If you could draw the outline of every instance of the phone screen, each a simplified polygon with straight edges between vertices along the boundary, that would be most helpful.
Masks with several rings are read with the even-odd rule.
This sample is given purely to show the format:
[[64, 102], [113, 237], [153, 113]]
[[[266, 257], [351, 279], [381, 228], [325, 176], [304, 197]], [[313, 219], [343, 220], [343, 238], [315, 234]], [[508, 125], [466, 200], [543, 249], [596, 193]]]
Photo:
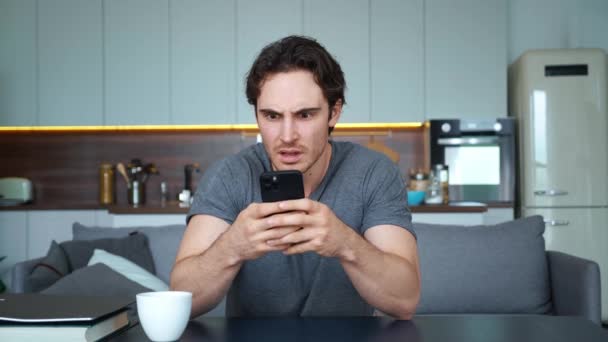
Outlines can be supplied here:
[[260, 182], [262, 201], [265, 202], [273, 202], [296, 199], [304, 198], [303, 178], [301, 172], [297, 170], [287, 170], [285, 171], [268, 171], [263, 173], [260, 177]]

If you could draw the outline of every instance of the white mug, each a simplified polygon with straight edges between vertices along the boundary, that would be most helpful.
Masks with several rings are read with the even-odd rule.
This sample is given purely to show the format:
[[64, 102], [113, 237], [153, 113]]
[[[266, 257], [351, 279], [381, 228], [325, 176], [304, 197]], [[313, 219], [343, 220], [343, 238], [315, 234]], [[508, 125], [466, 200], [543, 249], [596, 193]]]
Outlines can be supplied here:
[[179, 339], [186, 327], [190, 318], [192, 302], [192, 293], [180, 291], [159, 291], [141, 293], [136, 295], [137, 309], [139, 319], [145, 333], [149, 339], [156, 342], [167, 341], [174, 341]]

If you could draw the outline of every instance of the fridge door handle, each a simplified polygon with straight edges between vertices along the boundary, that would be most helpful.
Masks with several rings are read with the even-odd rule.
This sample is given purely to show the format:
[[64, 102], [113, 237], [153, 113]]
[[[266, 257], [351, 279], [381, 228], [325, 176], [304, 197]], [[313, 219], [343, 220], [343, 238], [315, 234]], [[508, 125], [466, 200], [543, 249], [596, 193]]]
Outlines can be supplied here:
[[547, 190], [540, 190], [534, 191], [534, 194], [537, 196], [563, 196], [568, 194], [568, 192], [564, 190], [554, 189], [551, 189]]
[[544, 222], [546, 225], [555, 226], [565, 226], [569, 225], [569, 221], [567, 220], [544, 220]]

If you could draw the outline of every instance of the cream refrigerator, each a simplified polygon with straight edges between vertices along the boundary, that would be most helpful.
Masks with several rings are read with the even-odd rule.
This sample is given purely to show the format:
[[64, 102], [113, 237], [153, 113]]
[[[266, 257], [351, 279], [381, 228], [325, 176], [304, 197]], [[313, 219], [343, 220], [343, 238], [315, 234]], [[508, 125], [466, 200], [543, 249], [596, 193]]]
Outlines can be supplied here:
[[547, 249], [561, 251], [595, 261], [600, 265], [602, 288], [602, 321], [608, 322], [608, 116], [607, 104], [608, 90], [607, 70], [608, 60], [604, 51], [600, 49], [558, 49], [554, 50], [532, 50], [523, 54], [510, 68], [510, 112], [517, 117], [519, 152], [519, 201], [520, 216], [543, 215], [546, 226], [545, 237]]

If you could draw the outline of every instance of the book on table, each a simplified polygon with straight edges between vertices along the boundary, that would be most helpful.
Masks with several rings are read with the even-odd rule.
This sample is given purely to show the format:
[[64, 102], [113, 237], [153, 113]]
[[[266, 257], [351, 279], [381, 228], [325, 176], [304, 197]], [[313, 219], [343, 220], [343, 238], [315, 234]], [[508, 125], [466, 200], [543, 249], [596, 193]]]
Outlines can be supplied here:
[[24, 340], [65, 341], [95, 341], [107, 336], [129, 325], [127, 306], [135, 301], [125, 297], [81, 296], [63, 295], [23, 294], [0, 294], [0, 341]]

